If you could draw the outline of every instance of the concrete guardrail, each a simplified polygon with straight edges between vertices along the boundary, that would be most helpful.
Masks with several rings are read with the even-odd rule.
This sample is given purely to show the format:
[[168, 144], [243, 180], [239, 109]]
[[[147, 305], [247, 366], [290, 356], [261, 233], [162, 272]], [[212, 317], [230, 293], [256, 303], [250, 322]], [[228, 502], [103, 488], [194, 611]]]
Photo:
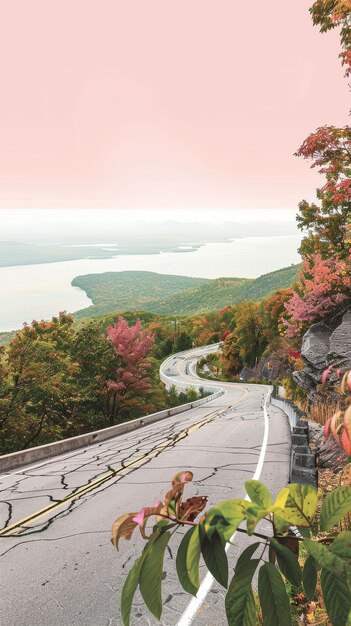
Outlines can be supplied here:
[[[8, 471], [29, 464], [44, 460], [94, 444], [107, 440], [116, 436], [131, 432], [142, 427], [170, 417], [211, 401], [223, 394], [224, 390], [217, 387], [205, 387], [200, 384], [196, 387], [201, 387], [211, 395], [205, 397], [198, 400], [175, 407], [167, 409], [139, 418], [110, 427], [59, 441], [0, 456], [0, 471]], [[167, 375], [161, 375], [162, 363], [159, 371], [161, 379], [166, 383]], [[185, 386], [188, 387], [194, 387], [193, 383]]]

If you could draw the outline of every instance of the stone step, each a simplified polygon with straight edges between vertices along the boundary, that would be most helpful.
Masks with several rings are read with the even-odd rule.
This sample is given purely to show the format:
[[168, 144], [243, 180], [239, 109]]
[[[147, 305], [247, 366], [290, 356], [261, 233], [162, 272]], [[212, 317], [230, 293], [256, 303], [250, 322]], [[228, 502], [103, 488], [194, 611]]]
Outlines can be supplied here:
[[312, 486], [317, 487], [317, 474], [315, 469], [308, 469], [304, 468], [292, 467], [291, 471], [290, 480], [291, 483], [296, 483], [307, 484]]
[[291, 441], [293, 446], [296, 445], [308, 445], [308, 439], [307, 434], [295, 434], [293, 433], [291, 437]]
[[310, 448], [306, 445], [294, 445], [292, 449], [292, 454], [294, 453], [305, 454], [309, 454], [311, 453]]
[[308, 469], [315, 469], [315, 455], [310, 452], [308, 453], [301, 453], [293, 451], [293, 455], [292, 460], [293, 466], [300, 467]]
[[294, 435], [295, 434], [299, 434], [308, 436], [308, 430], [307, 426], [305, 427], [306, 426], [301, 427], [295, 426], [292, 431]]

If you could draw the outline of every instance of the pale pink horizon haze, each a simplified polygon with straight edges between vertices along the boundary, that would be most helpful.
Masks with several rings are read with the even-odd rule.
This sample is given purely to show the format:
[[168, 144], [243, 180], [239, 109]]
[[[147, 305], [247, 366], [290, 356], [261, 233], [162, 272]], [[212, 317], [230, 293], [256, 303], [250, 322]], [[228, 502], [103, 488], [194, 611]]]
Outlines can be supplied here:
[[304, 161], [292, 156], [303, 140], [314, 129], [323, 124], [346, 125], [349, 120], [349, 92], [338, 57], [340, 51], [337, 31], [323, 35], [312, 24], [308, 9], [313, 0], [277, 1], [241, 3], [230, 0], [147, 1], [95, 0], [50, 2], [42, 0], [3, 3], [0, 42], [1, 74], [0, 129], [0, 208], [34, 208], [197, 209], [201, 208], [266, 209], [294, 209], [302, 198], [315, 199], [314, 190], [321, 180]]

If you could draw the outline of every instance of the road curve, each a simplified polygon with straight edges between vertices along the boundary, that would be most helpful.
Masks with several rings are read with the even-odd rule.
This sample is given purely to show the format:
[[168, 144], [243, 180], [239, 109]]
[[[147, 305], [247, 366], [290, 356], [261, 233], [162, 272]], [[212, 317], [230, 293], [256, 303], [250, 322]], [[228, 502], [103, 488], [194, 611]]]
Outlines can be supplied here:
[[[245, 497], [244, 481], [254, 476], [263, 480], [274, 494], [287, 482], [289, 467], [289, 429], [284, 413], [268, 404], [268, 386], [200, 381], [195, 372], [196, 361], [205, 353], [217, 348], [212, 346], [193, 350], [168, 358], [161, 368], [161, 377], [169, 386], [221, 386], [225, 393], [206, 404], [124, 435], [0, 476], [0, 565], [2, 574], [0, 578], [0, 625], [13, 626], [121, 626], [118, 604], [121, 588], [132, 563], [141, 551], [142, 541], [138, 538], [122, 543], [118, 554], [110, 544], [110, 528], [115, 518], [127, 511], [136, 511], [162, 497], [174, 473], [181, 469], [192, 469], [195, 483], [187, 489], [190, 495], [208, 495], [210, 505], [231, 497]], [[219, 626], [226, 624], [223, 608], [223, 593], [207, 576], [199, 592], [200, 600], [191, 603], [175, 579], [174, 549], [165, 559], [162, 626]], [[150, 616], [137, 595], [132, 614], [132, 625], [149, 626], [159, 623]], [[235, 562], [235, 548], [229, 554], [230, 564]]]

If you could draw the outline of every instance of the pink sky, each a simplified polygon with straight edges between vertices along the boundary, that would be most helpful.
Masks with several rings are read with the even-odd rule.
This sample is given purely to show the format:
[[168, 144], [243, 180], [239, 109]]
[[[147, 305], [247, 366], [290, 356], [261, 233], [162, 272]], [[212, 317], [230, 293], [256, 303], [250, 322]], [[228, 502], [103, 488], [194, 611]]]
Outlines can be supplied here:
[[293, 209], [303, 197], [313, 199], [318, 177], [305, 162], [292, 156], [303, 139], [320, 124], [348, 124], [349, 92], [338, 58], [339, 46], [337, 33], [322, 35], [312, 25], [308, 11], [312, 0], [238, 2], [234, 0], [191, 0], [175, 2], [168, 0], [62, 0], [58, 2], [20, 0], [3, 3], [0, 30], [1, 95], [0, 100], [0, 208], [85, 208], [232, 208]]

